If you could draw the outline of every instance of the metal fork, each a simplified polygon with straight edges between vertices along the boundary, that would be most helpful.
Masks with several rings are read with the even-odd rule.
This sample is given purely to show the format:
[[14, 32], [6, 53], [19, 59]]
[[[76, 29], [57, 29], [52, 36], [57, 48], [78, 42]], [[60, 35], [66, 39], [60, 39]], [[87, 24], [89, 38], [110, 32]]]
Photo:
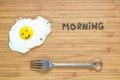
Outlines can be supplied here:
[[90, 63], [54, 63], [49, 60], [34, 60], [30, 61], [30, 65], [32, 69], [33, 68], [43, 70], [48, 70], [52, 68], [53, 67], [87, 67], [92, 68], [97, 71], [100, 71], [102, 68], [103, 64], [101, 60], [99, 59], [97, 59], [95, 60]]

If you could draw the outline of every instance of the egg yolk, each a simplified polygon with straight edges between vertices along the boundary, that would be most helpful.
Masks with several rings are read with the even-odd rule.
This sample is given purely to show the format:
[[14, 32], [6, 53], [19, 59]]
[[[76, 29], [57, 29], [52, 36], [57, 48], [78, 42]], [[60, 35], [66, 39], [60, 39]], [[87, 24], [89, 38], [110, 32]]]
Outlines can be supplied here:
[[23, 26], [19, 32], [19, 35], [22, 39], [27, 40], [31, 38], [32, 38], [33, 34], [33, 29], [29, 26]]

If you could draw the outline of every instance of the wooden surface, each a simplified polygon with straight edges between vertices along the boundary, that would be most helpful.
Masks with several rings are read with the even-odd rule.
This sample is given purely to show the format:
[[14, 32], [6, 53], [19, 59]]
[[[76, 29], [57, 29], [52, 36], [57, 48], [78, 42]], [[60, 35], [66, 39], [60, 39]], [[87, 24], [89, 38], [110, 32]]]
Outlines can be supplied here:
[[[120, 1], [118, 0], [0, 0], [0, 80], [120, 80]], [[8, 38], [8, 33], [10, 29], [15, 22], [16, 19], [20, 17], [29, 17], [34, 18], [37, 16], [41, 16], [47, 18], [52, 24], [52, 32], [42, 46], [33, 49], [28, 53], [24, 55], [14, 52], [11, 51], [8, 46], [9, 39]], [[84, 68], [54, 68], [51, 70], [47, 72], [34, 71], [30, 69], [29, 65], [29, 61], [31, 60], [38, 59], [49, 59], [55, 62], [88, 62], [95, 59], [98, 58], [102, 59], [104, 63], [102, 72], [98, 72]], [[71, 22], [76, 23], [81, 21], [82, 22], [86, 22], [90, 21], [95, 22], [99, 22], [99, 21], [103, 22], [105, 27], [104, 30], [99, 30], [81, 31], [77, 30], [73, 31], [62, 30], [62, 23], [66, 22], [73, 23]]]

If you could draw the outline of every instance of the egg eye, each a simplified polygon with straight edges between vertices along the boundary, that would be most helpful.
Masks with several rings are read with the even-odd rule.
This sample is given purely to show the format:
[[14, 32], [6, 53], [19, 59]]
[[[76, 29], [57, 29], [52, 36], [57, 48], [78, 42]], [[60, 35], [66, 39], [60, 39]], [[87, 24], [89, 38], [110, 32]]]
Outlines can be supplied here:
[[21, 33], [21, 35], [24, 35], [24, 33]]
[[24, 30], [27, 32], [28, 30], [29, 29]]

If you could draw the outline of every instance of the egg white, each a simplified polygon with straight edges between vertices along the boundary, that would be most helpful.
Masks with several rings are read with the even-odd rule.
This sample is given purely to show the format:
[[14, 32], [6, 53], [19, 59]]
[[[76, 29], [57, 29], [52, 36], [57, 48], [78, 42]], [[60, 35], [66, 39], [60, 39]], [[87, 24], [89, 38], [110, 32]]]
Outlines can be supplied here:
[[[37, 16], [37, 18], [33, 20], [34, 19], [26, 18], [17, 20], [17, 21], [12, 27], [9, 33], [9, 41], [10, 39], [9, 44], [9, 46], [12, 51], [16, 51], [22, 53], [27, 53], [30, 49], [35, 47], [38, 46], [39, 46], [44, 43], [45, 40], [48, 35], [50, 34], [51, 30], [51, 25], [48, 20], [45, 19], [39, 16], [38, 18]], [[28, 26], [32, 28], [34, 33], [33, 34], [32, 38], [31, 38], [27, 40], [22, 39], [19, 34], [20, 29], [24, 26]]]

